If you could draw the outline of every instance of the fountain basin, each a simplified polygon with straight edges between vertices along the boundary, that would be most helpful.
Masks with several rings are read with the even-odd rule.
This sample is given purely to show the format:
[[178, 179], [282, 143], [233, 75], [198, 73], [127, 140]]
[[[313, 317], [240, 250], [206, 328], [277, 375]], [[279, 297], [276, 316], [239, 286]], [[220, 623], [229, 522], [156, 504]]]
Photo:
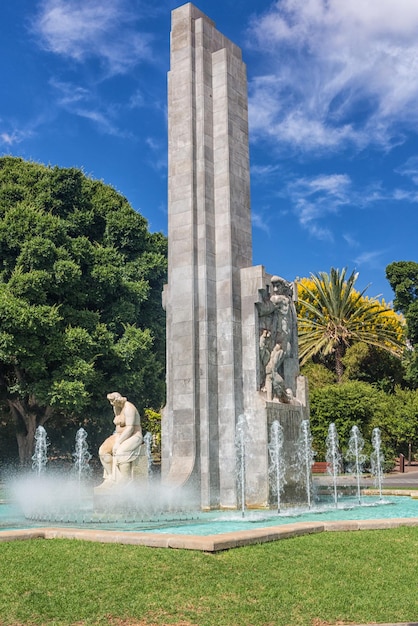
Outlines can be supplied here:
[[384, 496], [383, 501], [373, 496], [366, 496], [363, 506], [357, 506], [348, 499], [338, 509], [325, 505], [312, 511], [289, 510], [279, 514], [271, 511], [248, 511], [243, 519], [238, 511], [224, 511], [196, 512], [192, 515], [169, 519], [162, 517], [153, 521], [115, 520], [87, 521], [79, 523], [68, 521], [44, 522], [27, 519], [15, 504], [0, 504], [0, 541], [35, 538], [70, 538], [93, 541], [202, 550], [211, 552], [318, 532], [393, 528], [402, 525], [418, 525], [418, 501], [406, 496]]

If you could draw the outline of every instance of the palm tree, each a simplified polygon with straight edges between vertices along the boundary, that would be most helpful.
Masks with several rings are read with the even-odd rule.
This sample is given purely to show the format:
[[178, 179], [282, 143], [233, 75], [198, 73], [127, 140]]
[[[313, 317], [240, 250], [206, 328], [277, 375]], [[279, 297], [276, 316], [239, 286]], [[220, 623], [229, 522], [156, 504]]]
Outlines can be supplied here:
[[364, 294], [367, 288], [360, 293], [353, 288], [359, 275], [353, 271], [346, 280], [346, 269], [340, 270], [331, 267], [330, 274], [323, 272], [311, 276], [310, 280], [299, 283], [300, 298], [298, 303], [299, 355], [302, 365], [316, 355], [333, 355], [335, 360], [335, 369], [337, 380], [341, 382], [344, 369], [342, 359], [347, 348], [354, 343], [361, 342], [384, 349], [401, 358], [405, 345], [402, 326], [394, 317], [393, 311], [380, 303], [377, 299], [365, 297]]

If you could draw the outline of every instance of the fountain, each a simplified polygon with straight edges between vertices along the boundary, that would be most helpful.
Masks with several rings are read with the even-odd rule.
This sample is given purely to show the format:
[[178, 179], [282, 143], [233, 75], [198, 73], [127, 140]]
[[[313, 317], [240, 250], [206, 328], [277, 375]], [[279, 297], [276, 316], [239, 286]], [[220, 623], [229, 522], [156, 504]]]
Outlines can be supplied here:
[[74, 470], [80, 483], [84, 477], [85, 478], [91, 474], [91, 470], [89, 463], [92, 457], [88, 449], [87, 438], [87, 432], [81, 427], [76, 434], [75, 450], [73, 454]]
[[[349, 497], [341, 497], [337, 504], [336, 486], [334, 482], [334, 505], [318, 500], [312, 505], [309, 494], [307, 507], [282, 507], [280, 498], [286, 474], [283, 451], [285, 446], [284, 431], [279, 422], [272, 423], [269, 448], [271, 481], [277, 487], [277, 508], [253, 510], [245, 507], [248, 480], [247, 471], [249, 437], [248, 418], [241, 413], [236, 426], [236, 479], [241, 494], [239, 519], [235, 511], [201, 511], [195, 493], [165, 485], [157, 481], [133, 481], [113, 491], [111, 497], [97, 503], [87, 472], [80, 471], [80, 465], [85, 469], [88, 455], [85, 432], [77, 433], [74, 460], [74, 471], [61, 475], [49, 470], [41, 473], [33, 472], [28, 476], [22, 476], [14, 481], [14, 497], [25, 517], [14, 508], [14, 522], [7, 522], [2, 512], [8, 507], [0, 506], [0, 528], [42, 528], [52, 521], [55, 527], [77, 529], [127, 530], [158, 534], [162, 533], [203, 535], [245, 530], [248, 537], [248, 530], [264, 529], [268, 536], [275, 537], [267, 528], [298, 522], [315, 522], [370, 519], [392, 516], [405, 517], [418, 517], [418, 503], [408, 498], [380, 498], [376, 501], [371, 497], [355, 502]], [[313, 457], [311, 432], [308, 423], [301, 424], [297, 459], [310, 492], [311, 478], [310, 473]], [[338, 448], [338, 437], [335, 424], [331, 424], [328, 437], [329, 461], [336, 477], [341, 459]], [[352, 446], [359, 470], [363, 462], [361, 436], [354, 428], [351, 434]], [[379, 450], [380, 432], [374, 432], [374, 448]], [[145, 440], [150, 451], [152, 437], [147, 433]], [[376, 457], [382, 471], [382, 453]], [[40, 439], [45, 442], [47, 438], [45, 431]]]
[[312, 436], [310, 430], [309, 420], [302, 420], [300, 428], [300, 433], [298, 441], [295, 474], [299, 473], [302, 483], [305, 483], [306, 491], [306, 496], [308, 509], [311, 509], [312, 495], [312, 479], [311, 474], [315, 453], [312, 446]]
[[372, 443], [373, 451], [370, 458], [372, 475], [374, 476], [374, 483], [379, 492], [380, 498], [381, 500], [382, 498], [383, 466], [384, 460], [383, 454], [381, 450], [381, 433], [379, 428], [374, 428], [372, 432]]
[[363, 453], [364, 441], [359, 429], [355, 424], [351, 430], [350, 434], [348, 450], [346, 457], [348, 461], [353, 464], [353, 472], [356, 478], [357, 494], [358, 503], [361, 504], [361, 475], [366, 457]]
[[235, 439], [236, 461], [236, 472], [238, 488], [241, 498], [241, 508], [242, 518], [245, 514], [246, 492], [246, 446], [248, 442], [248, 425], [244, 415], [240, 415], [238, 418]]
[[270, 465], [269, 472], [270, 472], [272, 488], [272, 493], [277, 496], [277, 512], [280, 513], [281, 503], [281, 494], [284, 488], [285, 482], [285, 465], [283, 453], [283, 446], [284, 442], [283, 437], [283, 428], [277, 419], [271, 424], [269, 448]]
[[153, 462], [152, 455], [152, 448], [153, 438], [152, 433], [148, 432], [147, 432], [144, 437], [144, 441], [146, 452], [147, 463], [147, 467], [148, 479], [150, 479], [152, 475], [152, 466]]
[[329, 427], [326, 442], [326, 452], [327, 470], [332, 479], [333, 499], [335, 507], [338, 508], [338, 502], [337, 479], [341, 464], [341, 454], [339, 450], [339, 441], [335, 423], [331, 423]]
[[[26, 517], [38, 521], [49, 521], [65, 523], [145, 523], [193, 519], [198, 513], [195, 495], [190, 491], [174, 489], [157, 481], [138, 481], [133, 478], [130, 482], [110, 491], [105, 499], [92, 497], [89, 462], [91, 458], [87, 444], [87, 432], [82, 428], [77, 431], [75, 450], [73, 454], [73, 471], [64, 476], [54, 473], [39, 472], [18, 480], [17, 498]], [[276, 420], [270, 428], [269, 455], [269, 468], [272, 488], [277, 499], [276, 515], [284, 517], [310, 511], [314, 513], [324, 506], [320, 502], [313, 510], [311, 494], [312, 483], [311, 470], [314, 454], [308, 421], [303, 421], [300, 427], [299, 444], [292, 471], [303, 476], [306, 489], [307, 506], [281, 508], [281, 496], [286, 480], [286, 469], [284, 451], [286, 444], [283, 426]], [[248, 420], [242, 413], [237, 420], [235, 443], [236, 459], [236, 479], [241, 496], [240, 501], [241, 517], [247, 514], [246, 503], [248, 449], [250, 442]], [[338, 435], [334, 424], [330, 424], [327, 440], [327, 459], [333, 480], [334, 506], [338, 506], [337, 481], [341, 459], [338, 447]], [[354, 459], [358, 489], [358, 504], [361, 505], [360, 492], [360, 478], [364, 457], [362, 453], [363, 441], [358, 428], [354, 426], [350, 436], [349, 449]], [[34, 456], [38, 461], [38, 465], [44, 468], [46, 463], [47, 432], [43, 429], [36, 433], [36, 443], [39, 448]], [[375, 456], [380, 444], [380, 433], [376, 428], [373, 437], [375, 452], [371, 462], [374, 468], [378, 463], [381, 486], [382, 453]], [[148, 470], [151, 474], [151, 453], [152, 435], [148, 432], [143, 439], [147, 450]]]
[[42, 474], [45, 470], [48, 460], [47, 453], [47, 449], [49, 445], [45, 428], [42, 426], [38, 426], [36, 429], [34, 438], [35, 440], [35, 448], [34, 453], [32, 457], [32, 468], [38, 475]]

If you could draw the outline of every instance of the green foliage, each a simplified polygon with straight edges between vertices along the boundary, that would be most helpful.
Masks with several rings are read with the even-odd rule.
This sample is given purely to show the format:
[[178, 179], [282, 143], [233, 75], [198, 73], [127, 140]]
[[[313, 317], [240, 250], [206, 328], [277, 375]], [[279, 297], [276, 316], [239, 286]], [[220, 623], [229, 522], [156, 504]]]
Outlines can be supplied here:
[[324, 460], [326, 438], [330, 423], [334, 422], [339, 436], [341, 451], [345, 453], [352, 426], [358, 426], [366, 442], [365, 452], [369, 456], [372, 430], [376, 427], [380, 428], [385, 458], [389, 466], [398, 453], [408, 454], [410, 444], [415, 453], [418, 448], [418, 390], [403, 389], [399, 386], [395, 387], [393, 393], [387, 393], [373, 385], [357, 380], [343, 383], [314, 388], [310, 394], [311, 428], [318, 460]]
[[388, 404], [388, 396], [367, 383], [353, 381], [345, 383], [330, 385], [314, 389], [310, 395], [311, 429], [318, 461], [325, 460], [325, 448], [329, 425], [334, 421], [339, 437], [341, 450], [344, 454], [347, 448], [351, 429], [354, 425], [358, 426], [365, 440], [370, 442], [373, 427], [381, 425], [390, 411]]
[[418, 447], [418, 390], [404, 389], [397, 387], [394, 394], [388, 397], [388, 409], [381, 417], [377, 425], [379, 426], [385, 438], [390, 444], [397, 454], [402, 453], [407, 456], [409, 444], [416, 452]]
[[348, 348], [342, 360], [344, 367], [343, 381], [358, 380], [373, 384], [378, 388], [388, 393], [393, 393], [396, 385], [400, 385], [404, 382], [405, 370], [402, 361], [388, 352], [373, 346], [358, 342]]
[[394, 303], [395, 309], [402, 312], [405, 317], [407, 325], [407, 331], [410, 348], [410, 354], [407, 354], [405, 359], [406, 375], [406, 379], [410, 386], [416, 389], [418, 388], [418, 357], [413, 348], [418, 345], [418, 263], [411, 261], [399, 261], [388, 265], [386, 269], [386, 276], [395, 294]]
[[394, 303], [395, 309], [400, 311], [406, 316], [411, 305], [418, 300], [418, 263], [411, 261], [400, 261], [394, 262], [387, 266], [386, 271], [386, 276], [395, 294]]
[[312, 361], [309, 361], [301, 367], [301, 374], [308, 378], [309, 389], [311, 393], [314, 389], [330, 385], [336, 382], [336, 377], [334, 373], [329, 369], [320, 363], [316, 363]]
[[418, 390], [418, 352], [416, 348], [413, 350], [408, 350], [405, 356], [403, 361], [405, 369], [405, 380], [408, 386], [413, 389]]
[[[146, 220], [132, 209], [125, 198], [110, 187], [88, 178], [78, 169], [52, 168], [4, 156], [0, 161], [0, 361], [1, 401], [6, 420], [14, 419], [19, 431], [31, 438], [35, 427], [48, 419], [61, 421], [63, 430], [69, 424], [85, 425], [86, 415], [91, 421], [105, 419], [106, 392], [118, 390], [135, 403], [141, 412], [145, 407], [160, 407], [164, 400], [165, 321], [160, 298], [166, 275], [166, 244], [164, 235], [148, 233]], [[21, 461], [28, 460], [29, 448], [21, 451]]]
[[161, 448], [161, 413], [155, 411], [151, 409], [145, 409], [143, 418], [142, 419], [142, 428], [143, 432], [150, 432], [153, 437], [152, 447], [152, 451], [159, 455]]

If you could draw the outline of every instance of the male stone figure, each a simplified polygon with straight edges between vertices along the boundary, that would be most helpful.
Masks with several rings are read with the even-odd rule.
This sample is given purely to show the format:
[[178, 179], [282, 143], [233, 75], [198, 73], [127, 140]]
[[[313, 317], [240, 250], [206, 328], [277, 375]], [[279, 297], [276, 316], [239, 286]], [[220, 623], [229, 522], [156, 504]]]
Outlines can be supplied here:
[[257, 304], [260, 328], [260, 390], [265, 392], [267, 401], [276, 401], [286, 403], [291, 402], [294, 392], [292, 385], [293, 381], [286, 380], [286, 360], [294, 355], [295, 349], [296, 316], [292, 299], [292, 285], [278, 276], [272, 276], [271, 281], [273, 293], [266, 293], [262, 302]]

